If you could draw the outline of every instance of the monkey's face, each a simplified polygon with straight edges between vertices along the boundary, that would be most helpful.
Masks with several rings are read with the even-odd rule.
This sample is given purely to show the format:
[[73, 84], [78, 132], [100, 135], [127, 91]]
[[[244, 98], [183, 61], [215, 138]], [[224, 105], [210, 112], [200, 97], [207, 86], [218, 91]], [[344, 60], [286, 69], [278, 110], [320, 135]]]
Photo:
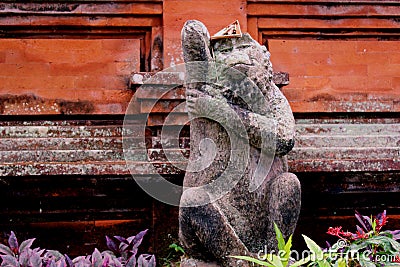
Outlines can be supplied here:
[[220, 39], [214, 42], [212, 46], [216, 65], [215, 70], [215, 81], [220, 86], [219, 89], [228, 101], [247, 109], [263, 111], [268, 110], [267, 103], [264, 98], [267, 94], [272, 82], [272, 67], [269, 58], [270, 55], [266, 48], [255, 41], [248, 34], [244, 34], [242, 38], [234, 38]]
[[239, 71], [249, 78], [251, 78], [256, 75], [258, 76], [262, 75], [269, 80], [272, 68], [269, 59], [270, 54], [265, 47], [260, 45], [247, 34], [245, 34], [240, 38], [234, 38], [220, 39], [213, 44], [214, 57], [217, 64], [224, 66], [225, 70], [229, 68]]

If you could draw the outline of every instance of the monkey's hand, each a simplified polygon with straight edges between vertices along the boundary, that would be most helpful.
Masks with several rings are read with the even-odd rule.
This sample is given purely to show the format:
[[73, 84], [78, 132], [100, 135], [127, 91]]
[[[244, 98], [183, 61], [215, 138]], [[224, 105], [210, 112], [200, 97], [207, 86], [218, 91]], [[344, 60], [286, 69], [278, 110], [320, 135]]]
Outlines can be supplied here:
[[207, 107], [210, 102], [218, 101], [220, 104], [220, 101], [227, 102], [223, 97], [218, 90], [208, 85], [204, 85], [200, 90], [189, 88], [186, 89], [186, 106], [189, 116], [207, 116]]
[[186, 107], [189, 114], [189, 116], [200, 116], [201, 112], [201, 106], [198, 105], [199, 99], [207, 98], [211, 98], [211, 96], [209, 96], [203, 92], [200, 91], [195, 89], [187, 89], [186, 92]]

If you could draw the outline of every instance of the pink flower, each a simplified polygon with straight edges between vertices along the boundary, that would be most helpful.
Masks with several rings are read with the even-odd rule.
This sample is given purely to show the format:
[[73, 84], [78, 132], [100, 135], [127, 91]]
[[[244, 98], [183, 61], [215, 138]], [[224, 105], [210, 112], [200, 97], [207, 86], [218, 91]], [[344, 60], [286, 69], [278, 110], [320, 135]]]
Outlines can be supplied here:
[[341, 227], [329, 227], [328, 231], [327, 232], [328, 234], [340, 237], [341, 232], [342, 234], [341, 228], [343, 227], [339, 226]]
[[348, 238], [353, 238], [354, 235], [352, 235], [354, 234], [348, 231], [345, 232], [343, 232], [341, 233], [343, 237]]
[[355, 239], [364, 239], [369, 237], [369, 234], [364, 232], [363, 230], [360, 230], [356, 232], [356, 236]]

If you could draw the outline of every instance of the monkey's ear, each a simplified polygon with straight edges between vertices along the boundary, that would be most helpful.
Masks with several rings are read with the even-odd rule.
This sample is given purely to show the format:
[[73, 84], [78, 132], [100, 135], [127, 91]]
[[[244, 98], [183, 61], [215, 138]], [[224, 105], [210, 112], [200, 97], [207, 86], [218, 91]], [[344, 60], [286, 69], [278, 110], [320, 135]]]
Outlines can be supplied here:
[[183, 54], [185, 63], [189, 62], [200, 61], [212, 61], [212, 56], [210, 44], [210, 36], [208, 31], [206, 27], [202, 22], [195, 20], [187, 20], [182, 29], [181, 35]]

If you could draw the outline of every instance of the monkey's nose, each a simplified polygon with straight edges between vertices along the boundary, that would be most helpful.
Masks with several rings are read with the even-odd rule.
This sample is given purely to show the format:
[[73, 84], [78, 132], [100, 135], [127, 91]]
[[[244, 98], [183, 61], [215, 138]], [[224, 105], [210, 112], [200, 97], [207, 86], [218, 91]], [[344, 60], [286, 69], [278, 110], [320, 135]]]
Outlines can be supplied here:
[[233, 53], [227, 58], [226, 63], [229, 66], [233, 66], [238, 64], [242, 64], [251, 65], [251, 63], [252, 63], [250, 58], [249, 55], [242, 53]]

